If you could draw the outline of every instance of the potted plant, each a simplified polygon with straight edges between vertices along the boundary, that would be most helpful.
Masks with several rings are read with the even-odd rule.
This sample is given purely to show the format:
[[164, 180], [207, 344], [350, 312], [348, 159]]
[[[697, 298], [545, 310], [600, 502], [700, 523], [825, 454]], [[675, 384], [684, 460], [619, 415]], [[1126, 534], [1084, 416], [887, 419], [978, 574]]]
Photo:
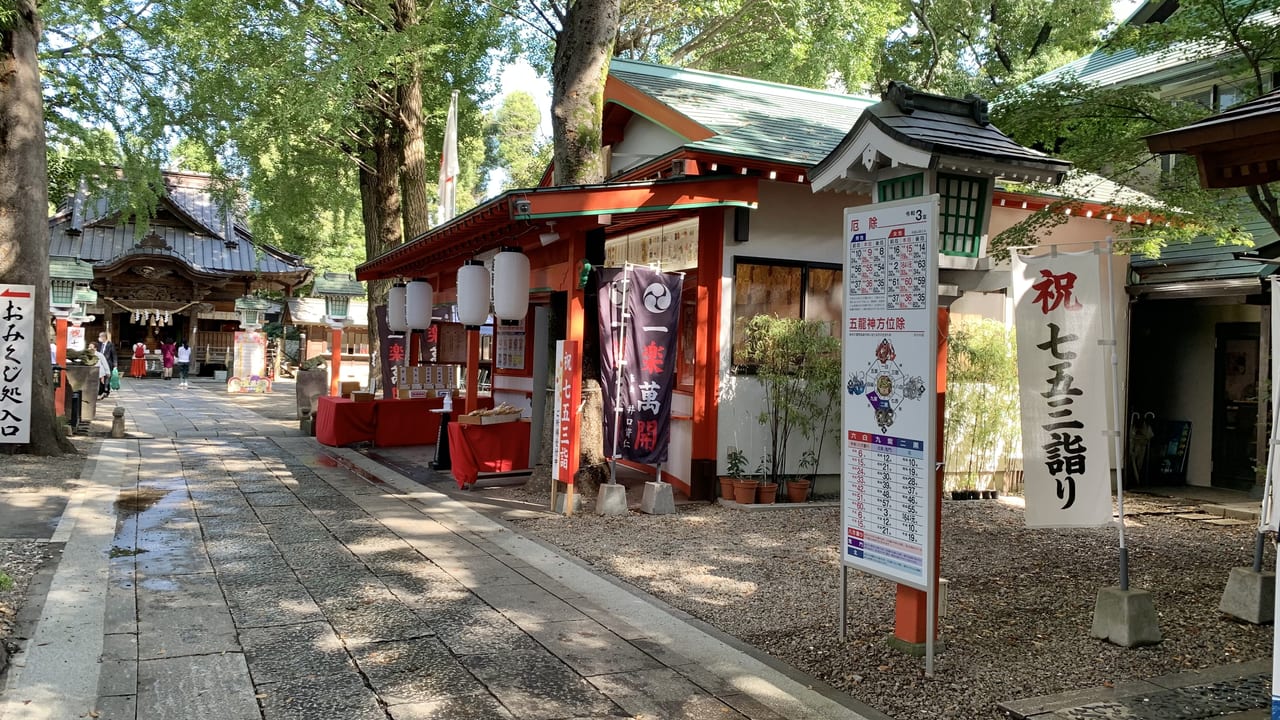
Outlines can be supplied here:
[[807, 471], [807, 473], [802, 472], [802, 477], [793, 478], [788, 481], [787, 486], [788, 501], [794, 503], [801, 503], [807, 501], [817, 469], [818, 457], [813, 449], [806, 449], [802, 454], [799, 464], [803, 471]]
[[[755, 372], [764, 392], [764, 403], [757, 420], [766, 429], [768, 444], [764, 462], [764, 483], [785, 488], [788, 482], [786, 474], [789, 441], [793, 432], [810, 426], [822, 429], [814, 431], [815, 461], [820, 455], [820, 444], [830, 420], [830, 407], [838, 406], [839, 388], [833, 394], [829, 387], [839, 384], [839, 341], [830, 334], [826, 323], [758, 314], [747, 322], [742, 357], [745, 368]], [[833, 380], [821, 382], [817, 379], [831, 372], [836, 373]]]
[[[733, 495], [734, 501], [740, 504], [754, 504], [757, 500], [759, 483], [755, 477], [738, 477], [733, 480]], [[736, 466], [740, 472], [744, 471], [746, 466], [746, 456], [741, 450], [735, 450], [736, 456]], [[761, 468], [756, 468], [758, 473]]]
[[730, 500], [734, 500], [734, 491], [735, 481], [743, 479], [745, 474], [747, 461], [745, 453], [734, 447], [728, 452], [726, 463], [726, 475], [720, 475], [721, 497]]
[[756, 485], [756, 502], [762, 504], [772, 504], [776, 501], [779, 491], [779, 483], [773, 480], [767, 473], [767, 468], [771, 467], [770, 455], [767, 453], [761, 457], [760, 463], [757, 467], [756, 474], [762, 478]]
[[[842, 363], [839, 340], [828, 334], [813, 338], [810, 352], [802, 369], [805, 381], [804, 392], [798, 400], [801, 406], [800, 429], [810, 445], [802, 454], [800, 465], [806, 477], [788, 482], [788, 499], [792, 502], [805, 502], [810, 499], [815, 484], [823, 449], [828, 439], [838, 443], [838, 419], [840, 408]], [[792, 483], [801, 487], [793, 490]]]

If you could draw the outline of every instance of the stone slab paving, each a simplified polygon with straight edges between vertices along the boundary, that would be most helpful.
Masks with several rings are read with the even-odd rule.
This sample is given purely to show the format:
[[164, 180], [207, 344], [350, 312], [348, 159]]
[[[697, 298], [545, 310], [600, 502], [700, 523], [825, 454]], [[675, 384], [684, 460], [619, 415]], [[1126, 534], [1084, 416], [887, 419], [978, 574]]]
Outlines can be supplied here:
[[395, 720], [570, 720], [609, 717], [748, 720], [887, 719], [843, 696], [815, 691], [816, 681], [780, 667], [639, 594], [457, 502], [381, 467], [355, 467], [352, 452], [331, 452], [277, 422], [258, 433], [255, 413], [229, 407], [227, 398], [200, 384], [180, 393], [165, 385], [120, 394], [133, 438], [104, 442], [90, 492], [68, 514], [67, 549], [53, 583], [66, 591], [50, 596], [36, 638], [49, 640], [17, 660], [4, 696], [9, 719], [85, 717], [172, 720], [184, 718]]

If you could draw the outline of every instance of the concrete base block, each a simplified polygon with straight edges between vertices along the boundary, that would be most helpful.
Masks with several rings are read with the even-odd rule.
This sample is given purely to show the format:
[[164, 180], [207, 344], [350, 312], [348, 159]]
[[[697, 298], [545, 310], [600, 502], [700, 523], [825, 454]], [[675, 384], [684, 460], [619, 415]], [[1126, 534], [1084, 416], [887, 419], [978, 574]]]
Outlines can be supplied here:
[[628, 514], [628, 509], [625, 486], [618, 484], [600, 484], [596, 501], [596, 514], [614, 516]]
[[1256, 572], [1251, 568], [1237, 567], [1231, 569], [1228, 582], [1224, 591], [1219, 608], [1221, 612], [1253, 624], [1266, 624], [1274, 621], [1275, 582], [1276, 576], [1274, 572]]
[[125, 411], [123, 407], [118, 406], [112, 411], [113, 417], [110, 433], [110, 438], [125, 438], [125, 424], [124, 419]]
[[[566, 502], [568, 494], [564, 492], [556, 493], [553, 511], [560, 514], [566, 514], [569, 506]], [[582, 495], [575, 492], [573, 496], [572, 512], [576, 514], [582, 511]]]
[[1096, 601], [1091, 634], [1095, 638], [1103, 639], [1123, 647], [1134, 647], [1159, 643], [1162, 639], [1157, 617], [1149, 591], [1132, 589], [1125, 591], [1113, 586], [1100, 589]]
[[673, 486], [664, 482], [645, 482], [640, 510], [647, 514], [673, 514], [675, 511]]
[[[898, 637], [895, 635], [889, 635], [886, 639], [886, 643], [892, 648], [907, 655], [914, 657], [925, 657], [927, 653], [927, 644], [923, 642], [911, 642]], [[935, 656], [941, 654], [945, 648], [945, 642], [940, 639], [935, 639], [934, 644], [934, 652]]]

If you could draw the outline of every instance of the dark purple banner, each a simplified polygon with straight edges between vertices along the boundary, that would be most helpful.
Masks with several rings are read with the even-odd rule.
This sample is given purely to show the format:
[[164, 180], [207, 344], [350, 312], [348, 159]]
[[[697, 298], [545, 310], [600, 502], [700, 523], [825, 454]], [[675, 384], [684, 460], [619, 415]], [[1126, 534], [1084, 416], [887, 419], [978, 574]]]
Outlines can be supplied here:
[[387, 399], [396, 397], [396, 393], [401, 381], [399, 375], [403, 368], [406, 346], [406, 341], [403, 335], [391, 335], [386, 323], [386, 305], [380, 305], [375, 308], [375, 312], [378, 328], [381, 362], [383, 397]]
[[[666, 462], [670, 435], [671, 399], [673, 390], [682, 278], [679, 274], [665, 273], [645, 267], [632, 266], [625, 270], [607, 268], [598, 270], [598, 290], [601, 360], [601, 380], [604, 410], [604, 455], [649, 464]], [[622, 421], [617, 431], [615, 452], [615, 417]]]

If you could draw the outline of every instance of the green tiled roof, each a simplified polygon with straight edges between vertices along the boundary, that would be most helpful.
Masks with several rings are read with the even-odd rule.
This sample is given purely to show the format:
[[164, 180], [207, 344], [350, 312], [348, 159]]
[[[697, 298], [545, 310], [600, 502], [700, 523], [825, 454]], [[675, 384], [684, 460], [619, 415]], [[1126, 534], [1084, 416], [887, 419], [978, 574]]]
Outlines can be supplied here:
[[316, 277], [312, 294], [317, 296], [328, 295], [344, 295], [356, 297], [365, 295], [365, 289], [362, 283], [355, 280], [354, 276], [346, 273], [338, 273], [326, 272]]
[[51, 278], [66, 279], [81, 281], [92, 281], [94, 277], [93, 267], [91, 263], [83, 262], [78, 258], [65, 256], [51, 256], [49, 263], [49, 273]]
[[1254, 243], [1253, 247], [1233, 245], [1218, 245], [1215, 240], [1202, 236], [1188, 243], [1166, 246], [1159, 258], [1133, 258], [1130, 265], [1140, 278], [1136, 285], [1156, 285], [1166, 283], [1265, 277], [1277, 270], [1278, 266], [1234, 258], [1235, 253], [1258, 251], [1264, 256], [1273, 256], [1280, 247], [1280, 238], [1261, 216], [1250, 208], [1243, 213], [1244, 229], [1253, 235]]
[[865, 108], [875, 103], [873, 99], [706, 72], [676, 68], [615, 58], [611, 63], [610, 74], [716, 133], [714, 137], [687, 144], [690, 149], [768, 161], [811, 166], [824, 158], [844, 137]]

